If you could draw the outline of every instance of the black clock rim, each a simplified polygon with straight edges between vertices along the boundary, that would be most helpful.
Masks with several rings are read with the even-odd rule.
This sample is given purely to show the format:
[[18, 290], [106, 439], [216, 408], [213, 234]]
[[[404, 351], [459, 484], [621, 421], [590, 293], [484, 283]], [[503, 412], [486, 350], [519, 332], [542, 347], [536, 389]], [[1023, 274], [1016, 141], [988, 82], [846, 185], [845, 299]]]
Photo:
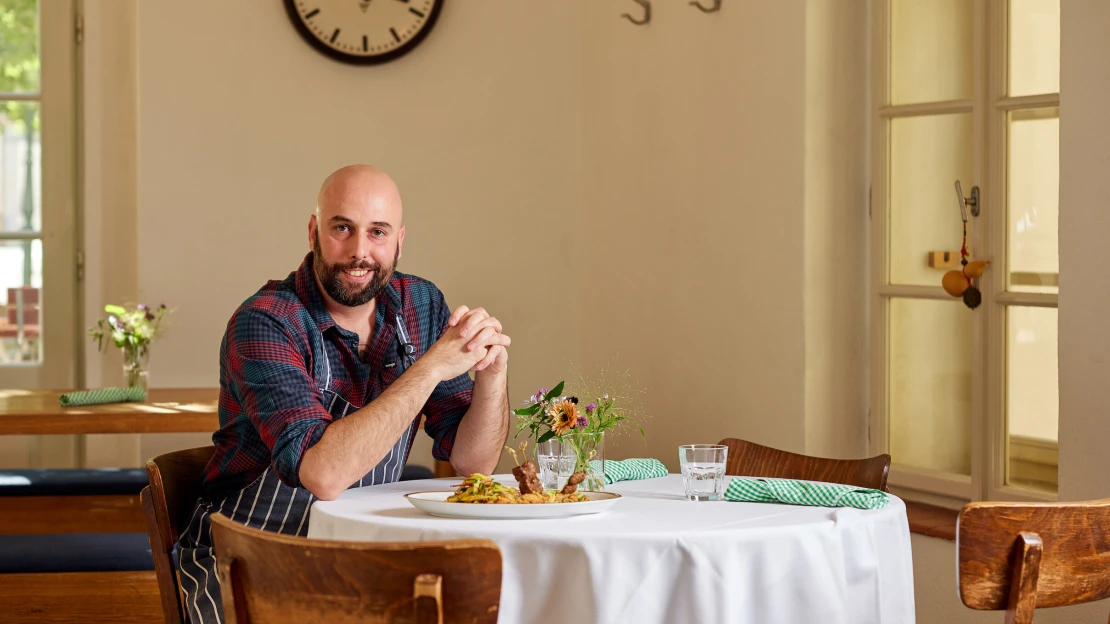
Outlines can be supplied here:
[[435, 0], [425, 25], [415, 36], [400, 47], [380, 55], [366, 56], [350, 55], [336, 50], [324, 44], [315, 37], [300, 18], [295, 5], [296, 0], [284, 0], [284, 5], [288, 16], [296, 30], [305, 41], [319, 52], [335, 60], [354, 65], [373, 65], [392, 61], [406, 54], [422, 42], [435, 25], [443, 4], [445, 0]]

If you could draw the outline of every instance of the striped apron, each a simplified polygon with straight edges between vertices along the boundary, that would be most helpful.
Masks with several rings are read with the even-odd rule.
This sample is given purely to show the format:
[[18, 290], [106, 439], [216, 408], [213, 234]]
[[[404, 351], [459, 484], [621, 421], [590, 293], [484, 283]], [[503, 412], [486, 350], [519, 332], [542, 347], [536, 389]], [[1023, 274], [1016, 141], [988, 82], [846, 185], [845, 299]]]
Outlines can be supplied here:
[[[178, 538], [177, 562], [184, 606], [189, 622], [222, 624], [223, 612], [209, 517], [216, 511], [243, 525], [290, 535], [304, 536], [307, 532], [308, 511], [315, 498], [308, 490], [288, 486], [268, 467], [256, 480], [243, 489], [219, 501], [199, 500], [188, 526]], [[406, 462], [411, 440], [418, 430], [419, 420], [417, 416], [395, 445], [375, 468], [350, 488], [395, 482], [399, 479]], [[321, 340], [320, 347], [324, 354], [316, 356], [313, 376], [322, 392], [322, 401], [331, 416], [338, 421], [351, 410], [351, 403], [332, 390], [329, 358]], [[396, 316], [396, 326], [401, 355], [398, 375], [416, 360], [401, 315]], [[322, 372], [317, 365], [321, 362], [326, 364]]]

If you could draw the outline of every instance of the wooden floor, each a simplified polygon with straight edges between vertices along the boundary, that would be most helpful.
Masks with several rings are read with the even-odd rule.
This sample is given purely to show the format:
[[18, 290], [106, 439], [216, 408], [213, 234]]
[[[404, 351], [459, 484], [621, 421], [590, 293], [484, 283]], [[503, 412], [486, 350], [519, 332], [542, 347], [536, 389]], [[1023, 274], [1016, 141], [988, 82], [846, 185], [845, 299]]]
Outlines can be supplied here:
[[139, 623], [162, 622], [163, 618], [158, 588], [154, 571], [136, 572], [109, 572], [0, 575], [0, 620], [6, 623]]

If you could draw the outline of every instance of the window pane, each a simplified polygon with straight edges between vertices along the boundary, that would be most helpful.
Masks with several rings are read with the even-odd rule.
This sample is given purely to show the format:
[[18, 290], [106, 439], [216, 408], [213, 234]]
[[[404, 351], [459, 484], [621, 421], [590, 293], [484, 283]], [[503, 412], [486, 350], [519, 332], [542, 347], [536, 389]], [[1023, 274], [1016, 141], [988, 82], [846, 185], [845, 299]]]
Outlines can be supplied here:
[[1009, 232], [1009, 290], [1025, 292], [1058, 292], [1059, 258], [1058, 232], [1059, 214], [1059, 108], [1016, 111], [1009, 114], [1008, 194]]
[[973, 2], [966, 0], [890, 0], [890, 98], [892, 105], [971, 98], [972, 91]]
[[1009, 94], [1013, 96], [1053, 93], [1058, 93], [1060, 89], [1060, 0], [1011, 0], [1009, 10]]
[[1057, 340], [1058, 311], [1054, 308], [1010, 307], [1007, 312], [1008, 328], [1008, 351], [1007, 403], [1009, 442], [1009, 460], [1008, 483], [1055, 491], [1057, 487], [1058, 410], [1059, 406]]
[[0, 241], [0, 333], [0, 365], [18, 362], [41, 362], [41, 328], [42, 252], [41, 240], [15, 241]]
[[38, 92], [40, 81], [39, 54], [39, 25], [37, 0], [4, 0], [0, 5], [0, 92], [15, 93]]
[[970, 476], [971, 458], [970, 444], [971, 424], [971, 336], [973, 313], [960, 302], [894, 298], [890, 302], [890, 355], [889, 399], [890, 444], [892, 460], [901, 465], [930, 469]]
[[39, 104], [35, 102], [10, 102], [0, 102], [4, 107], [0, 112], [0, 232], [29, 231], [39, 231], [42, 227], [41, 194], [41, 136], [39, 124]]
[[940, 286], [945, 269], [930, 268], [928, 264], [928, 253], [932, 251], [954, 251], [959, 258], [962, 228], [954, 184], [957, 179], [961, 180], [965, 193], [970, 193], [972, 162], [971, 127], [972, 121], [970, 113], [893, 119], [890, 123], [890, 282], [897, 284]]

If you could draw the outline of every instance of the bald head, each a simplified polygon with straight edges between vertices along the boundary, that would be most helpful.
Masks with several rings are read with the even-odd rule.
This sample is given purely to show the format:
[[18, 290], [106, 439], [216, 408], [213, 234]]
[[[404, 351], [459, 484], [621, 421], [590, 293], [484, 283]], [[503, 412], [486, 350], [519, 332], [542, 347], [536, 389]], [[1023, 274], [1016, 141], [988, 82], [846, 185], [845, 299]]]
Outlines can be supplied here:
[[314, 265], [319, 285], [324, 289], [331, 303], [350, 308], [368, 305], [387, 284], [401, 255], [405, 231], [402, 221], [402, 205], [398, 189], [390, 177], [376, 168], [366, 165], [351, 165], [340, 169], [329, 175], [320, 188], [314, 213], [308, 221], [308, 243], [314, 254]]
[[324, 212], [334, 212], [344, 208], [353, 209], [361, 208], [387, 212], [396, 217], [395, 226], [400, 227], [402, 215], [402, 206], [399, 191], [391, 178], [381, 170], [369, 165], [357, 164], [343, 167], [330, 174], [323, 182], [317, 196], [316, 209], [317, 218], [329, 218], [331, 214], [324, 216]]

